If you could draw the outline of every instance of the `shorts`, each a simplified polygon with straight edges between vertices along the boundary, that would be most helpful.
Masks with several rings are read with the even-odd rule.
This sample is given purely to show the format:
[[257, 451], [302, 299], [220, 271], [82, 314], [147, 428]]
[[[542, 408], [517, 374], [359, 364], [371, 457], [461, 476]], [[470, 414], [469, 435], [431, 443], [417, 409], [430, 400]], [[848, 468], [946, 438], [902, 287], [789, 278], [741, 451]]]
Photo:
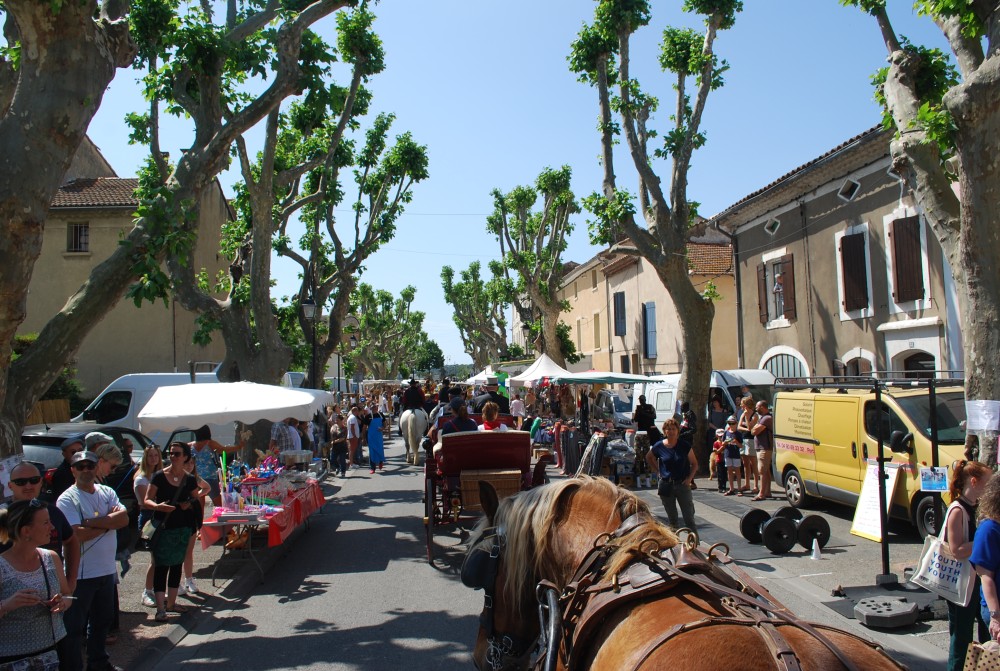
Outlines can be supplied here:
[[758, 466], [758, 471], [762, 474], [771, 472], [773, 450], [757, 450], [756, 455]]
[[741, 452], [741, 456], [753, 456], [755, 453], [754, 439], [743, 439], [743, 446]]
[[209, 497], [213, 499], [217, 497], [221, 496], [220, 481], [218, 480], [206, 480], [205, 482], [210, 486], [210, 490]]
[[742, 458], [740, 457], [735, 458], [729, 457], [725, 457], [725, 463], [727, 468], [740, 468], [742, 465]]

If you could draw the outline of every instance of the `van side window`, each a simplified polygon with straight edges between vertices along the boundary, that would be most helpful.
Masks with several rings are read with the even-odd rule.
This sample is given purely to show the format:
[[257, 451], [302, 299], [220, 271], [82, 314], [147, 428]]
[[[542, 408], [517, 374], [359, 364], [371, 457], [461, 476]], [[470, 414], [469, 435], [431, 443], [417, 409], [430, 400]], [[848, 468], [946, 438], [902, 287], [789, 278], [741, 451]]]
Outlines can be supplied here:
[[110, 392], [101, 397], [90, 413], [95, 421], [99, 424], [106, 424], [123, 418], [127, 416], [132, 397], [132, 392], [123, 390]]
[[654, 404], [655, 409], [658, 413], [663, 412], [673, 412], [674, 408], [673, 397], [673, 392], [661, 392], [656, 394]]
[[906, 426], [898, 414], [884, 403], [881, 404], [881, 412], [879, 412], [874, 401], [870, 401], [865, 404], [864, 414], [865, 430], [868, 435], [877, 440], [881, 431], [882, 442], [888, 445], [892, 431], [907, 431]]

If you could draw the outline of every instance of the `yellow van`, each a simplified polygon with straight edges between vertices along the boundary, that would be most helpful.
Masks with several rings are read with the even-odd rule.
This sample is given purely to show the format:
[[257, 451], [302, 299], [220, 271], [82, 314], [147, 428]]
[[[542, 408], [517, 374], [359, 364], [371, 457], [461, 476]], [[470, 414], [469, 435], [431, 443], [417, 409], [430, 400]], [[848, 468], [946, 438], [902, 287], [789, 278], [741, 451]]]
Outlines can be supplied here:
[[[890, 508], [890, 516], [910, 520], [922, 536], [936, 532], [933, 497], [920, 491], [919, 468], [932, 465], [929, 420], [929, 397], [927, 388], [888, 387], [881, 393], [881, 414], [873, 389], [846, 389], [832, 384], [791, 391], [778, 389], [773, 410], [776, 474], [784, 485], [788, 502], [795, 507], [807, 506], [813, 498], [829, 500], [855, 507], [858, 501], [869, 460], [878, 458], [878, 433], [881, 429], [885, 456], [901, 468]], [[964, 456], [965, 426], [964, 390], [950, 385], [936, 390], [939, 456], [938, 464], [945, 467]]]

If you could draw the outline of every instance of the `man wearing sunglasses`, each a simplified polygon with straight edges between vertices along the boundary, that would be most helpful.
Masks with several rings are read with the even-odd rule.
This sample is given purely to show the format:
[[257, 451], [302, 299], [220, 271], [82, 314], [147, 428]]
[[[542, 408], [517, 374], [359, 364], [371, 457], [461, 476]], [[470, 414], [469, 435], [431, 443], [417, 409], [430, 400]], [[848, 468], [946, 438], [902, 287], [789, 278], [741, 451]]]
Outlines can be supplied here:
[[[63, 514], [54, 503], [47, 503], [52, 528], [50, 542], [39, 547], [56, 552], [62, 559], [70, 592], [75, 590], [80, 558], [80, 543], [71, 526]], [[42, 475], [34, 464], [27, 462], [22, 462], [11, 470], [9, 486], [12, 492], [12, 502], [38, 500], [42, 487]], [[12, 543], [0, 544], [0, 554], [10, 548]]]
[[128, 513], [112, 488], [97, 483], [98, 456], [88, 450], [72, 455], [71, 464], [76, 482], [59, 497], [57, 505], [72, 526], [81, 543], [81, 555], [75, 592], [77, 613], [68, 612], [64, 618], [67, 634], [65, 641], [66, 656], [60, 656], [60, 668], [66, 671], [84, 671], [82, 645], [86, 637], [88, 671], [107, 671], [117, 669], [110, 662], [105, 643], [114, 615], [114, 605], [117, 540], [116, 530], [128, 525]]

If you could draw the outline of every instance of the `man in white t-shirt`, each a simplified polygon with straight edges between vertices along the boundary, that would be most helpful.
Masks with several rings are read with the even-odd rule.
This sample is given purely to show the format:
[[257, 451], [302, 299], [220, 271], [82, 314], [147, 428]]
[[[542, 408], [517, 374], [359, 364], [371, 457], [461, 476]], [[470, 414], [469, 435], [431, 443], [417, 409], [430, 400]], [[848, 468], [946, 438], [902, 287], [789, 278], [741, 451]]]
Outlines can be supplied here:
[[519, 393], [516, 393], [513, 399], [510, 403], [510, 411], [515, 419], [516, 424], [515, 428], [519, 430], [521, 429], [526, 413], [525, 403], [522, 401]]
[[361, 433], [360, 411], [357, 405], [351, 407], [347, 422], [348, 454], [348, 467], [352, 469], [357, 467], [356, 460], [359, 448]]
[[93, 452], [85, 451], [73, 455], [70, 463], [76, 482], [58, 497], [57, 506], [72, 526], [81, 546], [78, 578], [74, 595], [76, 601], [64, 616], [67, 635], [61, 648], [66, 654], [61, 656], [61, 669], [68, 671], [80, 671], [84, 670], [82, 650], [84, 636], [87, 643], [87, 671], [107, 671], [119, 668], [111, 664], [105, 646], [105, 641], [113, 619], [115, 606], [114, 598], [117, 542], [116, 530], [128, 526], [128, 512], [120, 502], [114, 490], [96, 482], [98, 457]]

